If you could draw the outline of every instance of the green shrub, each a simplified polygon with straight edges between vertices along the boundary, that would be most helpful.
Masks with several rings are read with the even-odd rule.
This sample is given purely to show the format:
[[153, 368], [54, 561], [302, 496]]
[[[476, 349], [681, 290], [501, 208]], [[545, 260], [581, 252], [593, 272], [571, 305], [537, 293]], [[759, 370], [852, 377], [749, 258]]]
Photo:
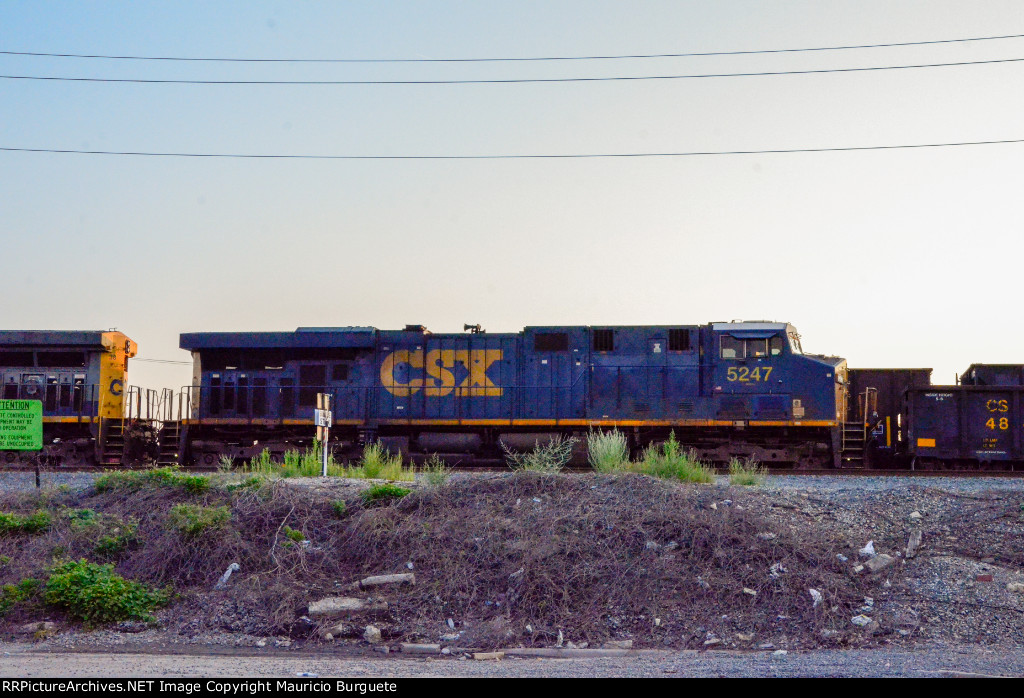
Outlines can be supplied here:
[[428, 459], [423, 466], [424, 477], [427, 483], [432, 486], [440, 486], [446, 483], [451, 474], [451, 470], [447, 465], [437, 454], [433, 454]]
[[396, 481], [414, 481], [416, 472], [411, 468], [405, 468], [400, 454], [392, 455], [378, 442], [364, 446], [363, 457], [356, 466], [347, 468], [344, 473], [346, 477], [364, 479], [382, 479]]
[[595, 471], [603, 473], [615, 472], [626, 468], [629, 464], [629, 450], [626, 435], [614, 428], [609, 432], [591, 431], [587, 438], [588, 454], [588, 460]]
[[282, 529], [286, 537], [292, 541], [297, 542], [301, 542], [306, 540], [306, 537], [300, 530], [294, 529], [286, 525]]
[[146, 487], [178, 487], [191, 494], [199, 494], [208, 490], [210, 486], [210, 477], [201, 475], [193, 475], [182, 473], [177, 467], [166, 467], [148, 470], [132, 471], [111, 471], [97, 478], [94, 483], [96, 491], [100, 493], [121, 489], [137, 490]]
[[335, 514], [338, 518], [343, 518], [347, 513], [347, 506], [345, 500], [337, 500], [332, 503], [332, 507]]
[[42, 585], [40, 580], [30, 578], [23, 580], [15, 585], [5, 585], [0, 588], [0, 617], [2, 617], [8, 612], [17, 604], [29, 600], [37, 594]]
[[385, 503], [402, 498], [410, 494], [411, 490], [409, 489], [386, 483], [372, 485], [361, 493], [361, 497], [366, 505], [370, 505], [376, 503]]
[[243, 480], [225, 485], [225, 490], [229, 492], [246, 489], [259, 490], [266, 482], [266, 478], [261, 474], [257, 474], [249, 477]]
[[231, 518], [230, 509], [226, 506], [209, 507], [200, 505], [178, 504], [171, 508], [168, 520], [171, 527], [187, 538], [194, 538], [206, 532], [216, 530], [225, 526]]
[[93, 551], [99, 556], [106, 558], [112, 557], [126, 551], [136, 540], [137, 522], [132, 521], [125, 523], [113, 524], [109, 532], [99, 537]]
[[641, 461], [630, 466], [630, 470], [666, 479], [673, 479], [685, 482], [711, 484], [715, 482], [715, 474], [712, 468], [700, 462], [693, 454], [684, 452], [681, 446], [676, 440], [673, 431], [670, 435], [668, 440], [662, 443], [660, 448], [655, 445], [651, 445], [645, 450]]
[[[287, 478], [302, 477], [319, 477], [323, 474], [322, 453], [322, 446], [320, 442], [314, 442], [310, 448], [303, 452], [294, 449], [287, 451], [283, 454], [283, 463], [278, 463], [274, 461], [268, 449], [264, 449], [259, 456], [251, 458], [245, 470], [266, 476]], [[344, 468], [335, 461], [333, 453], [328, 451], [327, 475], [331, 476], [344, 476]]]
[[52, 518], [49, 512], [41, 510], [27, 516], [10, 513], [0, 513], [0, 535], [23, 534], [30, 534], [44, 532], [49, 529], [52, 522]]
[[234, 460], [231, 456], [225, 455], [221, 455], [218, 460], [217, 471], [223, 474], [230, 473], [234, 466]]
[[4, 555], [0, 555], [0, 567], [4, 567], [10, 563], [12, 559], [10, 556]]
[[729, 481], [731, 485], [746, 486], [759, 486], [764, 484], [767, 476], [767, 469], [760, 465], [756, 460], [748, 459], [743, 462], [736, 458], [732, 458], [729, 464]]
[[69, 509], [65, 512], [69, 520], [72, 529], [82, 529], [91, 527], [99, 522], [100, 517], [94, 509]]
[[550, 474], [560, 472], [571, 458], [573, 447], [578, 440], [573, 437], [566, 439], [558, 435], [545, 444], [537, 443], [532, 451], [524, 453], [516, 453], [503, 444], [502, 445], [508, 464], [512, 469]]
[[152, 611], [168, 602], [169, 594], [165, 591], [151, 589], [137, 582], [127, 580], [113, 572], [113, 564], [100, 565], [82, 560], [64, 562], [53, 569], [46, 584], [44, 598], [47, 603], [63, 608], [71, 615], [91, 625], [134, 619], [152, 622]]

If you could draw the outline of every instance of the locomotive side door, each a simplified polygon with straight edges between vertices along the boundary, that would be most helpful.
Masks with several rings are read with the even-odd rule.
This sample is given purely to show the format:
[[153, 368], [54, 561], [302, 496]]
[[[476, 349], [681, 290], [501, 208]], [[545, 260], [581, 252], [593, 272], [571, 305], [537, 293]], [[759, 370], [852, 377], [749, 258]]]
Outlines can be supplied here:
[[520, 416], [529, 419], [570, 419], [584, 416], [584, 403], [587, 389], [586, 374], [587, 336], [585, 328], [527, 328], [524, 333], [523, 360], [523, 382], [518, 399]]
[[666, 338], [660, 335], [648, 339], [647, 348], [647, 372], [646, 381], [649, 410], [650, 417], [664, 417], [666, 412], [665, 402], [667, 389], [667, 343]]

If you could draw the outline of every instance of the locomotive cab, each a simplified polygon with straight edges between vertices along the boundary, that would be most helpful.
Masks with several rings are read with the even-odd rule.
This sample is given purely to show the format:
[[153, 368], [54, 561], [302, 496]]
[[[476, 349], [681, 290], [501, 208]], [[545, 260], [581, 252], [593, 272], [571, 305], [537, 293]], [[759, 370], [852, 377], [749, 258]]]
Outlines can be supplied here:
[[795, 421], [812, 420], [833, 423], [841, 421], [845, 407], [846, 363], [841, 359], [804, 353], [795, 327], [785, 323], [751, 322], [713, 323], [707, 354], [712, 357], [706, 370], [711, 379], [711, 394], [717, 397], [717, 412], [723, 416]]

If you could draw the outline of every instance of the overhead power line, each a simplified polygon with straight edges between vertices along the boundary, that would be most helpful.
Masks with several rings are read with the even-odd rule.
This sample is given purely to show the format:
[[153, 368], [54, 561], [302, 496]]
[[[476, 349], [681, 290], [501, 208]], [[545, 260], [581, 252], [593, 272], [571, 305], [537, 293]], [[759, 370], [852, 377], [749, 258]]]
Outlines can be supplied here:
[[338, 160], [468, 160], [531, 159], [588, 159], [611, 158], [671, 158], [700, 156], [751, 155], [892, 150], [1011, 144], [1024, 143], [1024, 139], [1003, 139], [995, 140], [917, 144], [881, 145], [834, 147], [743, 150], [624, 153], [545, 154], [489, 154], [467, 155], [326, 155], [304, 154], [247, 154], [125, 151], [0, 147], [0, 152], [14, 152], [122, 156], [196, 158]]
[[640, 76], [541, 78], [481, 79], [413, 80], [206, 80], [184, 79], [112, 78], [49, 76], [0, 75], [0, 79], [15, 80], [154, 84], [227, 85], [414, 85], [548, 83], [626, 81], [672, 80], [704, 78], [746, 77], [861, 72], [1010, 63], [1023, 62], [1024, 58], [1001, 59], [920, 64], [822, 69], [751, 72]]
[[987, 41], [1024, 38], [1024, 34], [1003, 35], [921, 41], [794, 48], [673, 53], [569, 56], [497, 57], [445, 58], [248, 58], [153, 56], [37, 52], [19, 51], [0, 51], [0, 55], [91, 59], [154, 61], [209, 62], [260, 63], [426, 63], [564, 61], [672, 58], [824, 51], [899, 47]]
[[192, 362], [186, 361], [171, 360], [157, 359], [139, 358], [134, 358], [133, 361], [165, 364], [192, 365]]

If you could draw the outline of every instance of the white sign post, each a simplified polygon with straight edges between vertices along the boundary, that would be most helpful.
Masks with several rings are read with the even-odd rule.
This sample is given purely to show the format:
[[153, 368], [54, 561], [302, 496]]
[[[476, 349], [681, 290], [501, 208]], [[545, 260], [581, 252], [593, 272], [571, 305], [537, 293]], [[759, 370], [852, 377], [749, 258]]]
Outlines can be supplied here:
[[322, 477], [327, 477], [328, 450], [329, 430], [332, 425], [331, 398], [330, 394], [322, 393], [318, 393], [317, 398], [317, 407], [314, 412], [314, 419], [317, 430], [317, 439], [320, 443], [322, 448]]

